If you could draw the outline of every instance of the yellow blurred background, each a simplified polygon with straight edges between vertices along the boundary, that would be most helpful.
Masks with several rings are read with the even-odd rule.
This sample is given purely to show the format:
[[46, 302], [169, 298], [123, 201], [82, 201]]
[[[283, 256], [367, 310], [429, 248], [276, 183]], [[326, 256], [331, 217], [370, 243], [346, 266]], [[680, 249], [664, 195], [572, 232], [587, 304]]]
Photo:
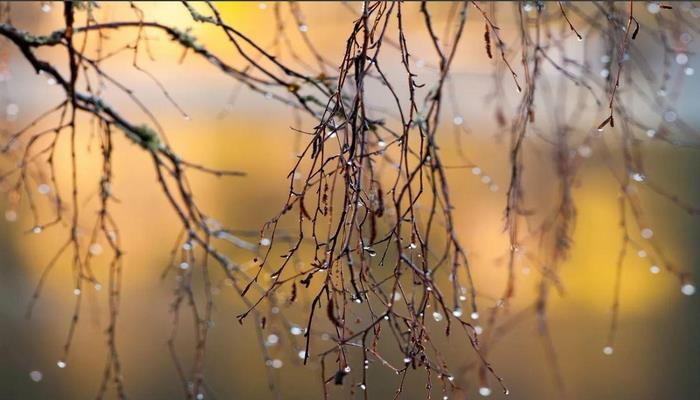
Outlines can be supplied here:
[[[677, 279], [664, 273], [650, 274], [650, 260], [631, 253], [624, 265], [619, 328], [613, 357], [602, 354], [611, 315], [616, 260], [622, 243], [616, 182], [596, 153], [583, 163], [573, 195], [578, 214], [570, 259], [562, 265], [563, 296], [552, 296], [550, 326], [567, 392], [571, 399], [700, 399], [700, 304], [697, 296], [681, 296]], [[290, 127], [311, 130], [305, 118], [297, 126], [295, 114], [281, 104], [238, 88], [237, 83], [192, 54], [179, 63], [182, 50], [155, 33], [151, 46], [155, 62], [143, 55], [141, 65], [157, 76], [190, 118], [185, 120], [147, 77], [130, 67], [130, 54], [113, 57], [103, 65], [128, 85], [158, 117], [173, 146], [184, 158], [218, 168], [246, 171], [247, 177], [219, 179], [192, 172], [191, 185], [201, 207], [226, 225], [255, 232], [280, 209], [286, 198], [287, 174], [293, 164], [299, 138]], [[23, 233], [33, 226], [25, 205], [16, 221], [0, 221], [0, 399], [88, 399], [96, 393], [106, 358], [106, 293], [86, 288], [82, 318], [65, 370], [57, 368], [74, 301], [69, 257], [62, 258], [51, 275], [31, 321], [23, 317], [34, 287], [44, 267], [66, 238], [67, 229], [52, 229], [37, 235]], [[175, 284], [173, 276], [159, 279], [180, 226], [159, 188], [148, 156], [139, 148], [120, 137], [115, 142], [113, 191], [121, 202], [112, 208], [124, 239], [124, 283], [119, 342], [127, 391], [133, 399], [171, 399], [183, 396], [166, 344], [171, 325], [169, 309]], [[486, 308], [493, 306], [508, 276], [503, 260], [509, 247], [502, 220], [509, 174], [508, 141], [494, 136], [492, 105], [483, 100], [491, 90], [492, 65], [483, 52], [483, 22], [473, 9], [454, 66], [457, 110], [445, 110], [443, 158], [459, 163], [450, 120], [462, 115], [469, 133], [460, 133], [464, 152], [500, 187], [494, 193], [466, 168], [449, 170], [458, 232], [471, 257], [476, 284]], [[211, 332], [206, 367], [208, 388], [215, 399], [271, 399], [264, 364], [252, 324], [239, 325], [235, 316], [245, 309], [233, 292], [224, 290], [216, 297], [215, 326]], [[555, 399], [558, 395], [534, 315], [510, 329], [488, 357], [515, 399]], [[671, 261], [683, 270], [700, 274], [699, 222], [654, 193], [641, 192], [646, 220]], [[14, 130], [62, 99], [61, 89], [35, 74], [10, 43], [1, 44], [9, 53], [11, 78], [2, 84], [2, 106], [13, 103], [20, 109], [15, 121], [2, 120], [3, 129]], [[700, 203], [700, 160], [695, 149], [675, 148], [658, 140], [644, 145], [646, 167], [665, 188], [694, 204]], [[319, 3], [301, 4], [310, 37], [328, 59], [338, 63], [359, 2], [343, 4]], [[268, 350], [285, 363], [278, 371], [283, 399], [321, 398], [317, 364], [302, 367], [295, 352], [283, 341]], [[215, 54], [239, 63], [227, 39], [218, 31], [194, 23], [181, 3], [138, 3], [148, 18], [183, 28], [191, 26], [193, 34]], [[526, 143], [526, 193], [535, 209], [544, 208], [556, 187], [549, 147], [535, 139]], [[274, 35], [273, 3], [217, 3], [226, 21], [265, 45]], [[47, 13], [39, 3], [13, 4], [13, 23], [32, 32], [46, 34], [61, 26], [62, 5], [52, 2]], [[86, 199], [97, 187], [101, 158], [85, 122], [79, 136], [79, 177]], [[434, 57], [416, 3], [405, 4], [410, 47], [415, 61]], [[532, 304], [539, 281], [539, 270], [522, 262], [518, 269], [518, 288], [511, 315]], [[390, 371], [374, 366], [369, 373], [370, 395], [390, 399], [399, 379]], [[677, 109], [691, 126], [700, 127], [697, 78], [690, 80]], [[474, 355], [467, 342], [438, 335], [432, 338], [446, 350], [453, 366], [473, 361]], [[104, 96], [132, 121], [145, 121], [144, 115], [123, 95], [108, 87]], [[128, 4], [102, 4], [96, 15], [106, 19], [134, 18]], [[415, 371], [402, 398], [425, 399], [424, 373]], [[111, 32], [105, 46], [114, 49], [133, 39], [133, 31]], [[505, 38], [514, 33], [512, 5], [503, 5], [501, 27]], [[456, 376], [471, 398], [476, 397], [476, 375], [472, 373]], [[186, 360], [190, 356], [191, 338], [186, 327], [178, 343]], [[66, 64], [61, 49], [40, 50], [41, 57]], [[599, 115], [588, 112], [578, 134], [584, 134], [597, 124]], [[446, 20], [448, 4], [430, 4], [436, 21]], [[302, 58], [310, 56], [299, 35], [291, 37]], [[418, 71], [420, 81], [435, 76], [427, 65]], [[107, 265], [98, 258], [95, 269], [104, 279]], [[68, 166], [68, 152], [62, 151], [56, 163]], [[70, 175], [66, 166], [60, 181], [67, 189]], [[398, 55], [388, 74], [401, 72]], [[29, 378], [32, 370], [43, 373], [40, 383]], [[40, 210], [47, 219], [51, 214], [46, 200]], [[503, 100], [514, 106], [515, 92]], [[303, 313], [290, 317], [303, 324]], [[387, 104], [387, 99], [375, 98], [376, 105]]]

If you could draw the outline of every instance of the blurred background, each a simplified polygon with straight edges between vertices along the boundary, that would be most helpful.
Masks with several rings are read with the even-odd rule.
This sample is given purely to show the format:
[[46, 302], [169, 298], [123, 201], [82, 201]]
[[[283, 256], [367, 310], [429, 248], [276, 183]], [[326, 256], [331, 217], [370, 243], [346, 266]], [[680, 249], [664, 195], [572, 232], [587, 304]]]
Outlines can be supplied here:
[[[550, 299], [550, 328], [569, 399], [700, 399], [700, 298], [682, 295], [677, 278], [664, 273], [650, 274], [650, 258], [631, 253], [624, 264], [619, 327], [612, 356], [603, 355], [611, 315], [616, 261], [622, 243], [618, 205], [618, 185], [592, 145], [592, 153], [583, 161], [573, 194], [578, 214], [570, 258], [562, 265], [561, 276], [565, 292]], [[228, 226], [254, 232], [279, 211], [287, 196], [287, 174], [295, 161], [300, 139], [292, 128], [311, 130], [310, 122], [279, 103], [241, 88], [235, 81], [192, 54], [182, 59], [182, 50], [154, 32], [151, 43], [152, 60], [143, 53], [139, 63], [158, 78], [190, 118], [184, 118], [147, 76], [131, 67], [131, 52], [105, 60], [104, 69], [119, 77], [159, 119], [174, 149], [186, 158], [213, 167], [246, 171], [247, 177], [219, 179], [192, 173], [191, 183], [202, 208]], [[66, 368], [58, 368], [74, 302], [70, 257], [62, 257], [52, 272], [31, 320], [24, 315], [40, 273], [66, 239], [67, 229], [59, 227], [34, 235], [26, 203], [14, 215], [4, 212], [0, 228], [0, 399], [88, 399], [96, 394], [106, 358], [106, 292], [86, 288], [81, 319]], [[166, 343], [171, 327], [174, 276], [160, 279], [180, 227], [157, 184], [150, 160], [141, 149], [120, 137], [115, 142], [113, 191], [121, 202], [112, 208], [124, 241], [124, 287], [119, 329], [119, 343], [127, 392], [133, 399], [174, 399], [183, 395]], [[456, 101], [444, 113], [443, 156], [457, 164], [459, 148], [484, 172], [480, 177], [467, 169], [450, 170], [458, 231], [470, 255], [476, 282], [486, 308], [493, 306], [505, 283], [508, 240], [503, 230], [503, 213], [510, 170], [508, 137], [498, 131], [493, 111], [493, 62], [485, 56], [482, 17], [471, 8], [466, 30], [456, 58], [452, 83]], [[260, 346], [250, 323], [240, 326], [235, 317], [245, 309], [235, 294], [224, 287], [216, 297], [215, 325], [210, 334], [206, 371], [210, 398], [272, 399]], [[551, 399], [559, 396], [534, 315], [513, 326], [489, 355], [489, 360], [505, 381], [514, 399]], [[33, 71], [10, 42], [1, 41], [6, 67], [0, 89], [3, 131], [13, 131], [63, 99], [61, 89]], [[659, 195], [640, 189], [644, 218], [675, 267], [698, 276], [700, 272], [700, 222]], [[642, 135], [646, 175], [691, 204], [700, 204], [698, 147], [676, 147]], [[309, 36], [328, 59], [338, 64], [360, 3], [301, 3]], [[279, 334], [280, 342], [267, 346], [272, 356], [282, 362], [276, 373], [284, 399], [321, 398], [318, 364], [303, 367], [286, 335]], [[528, 137], [525, 154], [527, 203], [535, 210], [545, 209], [556, 188], [551, 151], [546, 142]], [[191, 30], [201, 44], [233, 63], [240, 62], [222, 33], [194, 23], [181, 3], [138, 3], [148, 19]], [[275, 26], [272, 3], [217, 3], [226, 21], [263, 44], [272, 42]], [[37, 34], [48, 34], [62, 25], [62, 5], [56, 2], [12, 4], [12, 24]], [[415, 3], [405, 4], [408, 40], [419, 81], [434, 79], [433, 50]], [[79, 131], [79, 178], [86, 203], [95, 193], [102, 159], [86, 122]], [[688, 73], [673, 109], [689, 127], [700, 128], [698, 78]], [[511, 315], [533, 303], [540, 272], [523, 262], [518, 268], [518, 289]], [[575, 147], [602, 121], [600, 109], [575, 110], [574, 90], [561, 94], [552, 88], [549, 101], [569, 101], [568, 113], [583, 112]], [[377, 399], [391, 398], [399, 379], [390, 371], [374, 365], [369, 372], [369, 394]], [[432, 338], [447, 352], [451, 365], [468, 364], [475, 356], [464, 338], [439, 336]], [[124, 95], [107, 86], [103, 96], [132, 121], [147, 121], [142, 112]], [[653, 9], [639, 2], [642, 47], [648, 42], [647, 60], [652, 70], [662, 68], [644, 23], [652, 24]], [[135, 19], [129, 4], [102, 4], [95, 12], [99, 19]], [[514, 4], [500, 4], [498, 21], [504, 38], [514, 38]], [[585, 38], [591, 70], [605, 70], [600, 37]], [[418, 370], [410, 374], [403, 398], [425, 399], [424, 374]], [[474, 372], [455, 375], [467, 398], [477, 397], [478, 380]], [[700, 4], [674, 3], [685, 13], [695, 36], [700, 25]], [[114, 50], [135, 38], [133, 31], [110, 32], [103, 46]], [[517, 94], [507, 78], [500, 98], [507, 113], [516, 106]], [[67, 70], [63, 50], [42, 48], [38, 54]], [[185, 361], [191, 352], [191, 334], [184, 328], [178, 340]], [[449, 4], [430, 4], [435, 20], [441, 23], [449, 16]], [[388, 75], [402, 73], [397, 51], [389, 48]], [[289, 35], [302, 60], [310, 55], [301, 35]], [[377, 91], [372, 100], [377, 107], [391, 103], [384, 92]], [[96, 274], [106, 277], [106, 262], [97, 257]], [[57, 166], [70, 165], [67, 150], [58, 154]], [[66, 193], [70, 176], [67, 167], [59, 174]], [[48, 200], [38, 205], [44, 218], [51, 218]], [[549, 136], [547, 118], [541, 118], [537, 129]], [[565, 44], [574, 54], [579, 43], [573, 38]], [[700, 39], [690, 42], [688, 54], [693, 55]], [[304, 325], [303, 312], [288, 317]], [[602, 137], [614, 150], [617, 139]], [[495, 186], [481, 182], [486, 173]], [[505, 397], [495, 388], [492, 398]], [[661, 124], [651, 116], [648, 125]], [[0, 205], [9, 211], [7, 198]], [[634, 112], [646, 113], [642, 104]], [[3, 172], [10, 162], [2, 161]]]

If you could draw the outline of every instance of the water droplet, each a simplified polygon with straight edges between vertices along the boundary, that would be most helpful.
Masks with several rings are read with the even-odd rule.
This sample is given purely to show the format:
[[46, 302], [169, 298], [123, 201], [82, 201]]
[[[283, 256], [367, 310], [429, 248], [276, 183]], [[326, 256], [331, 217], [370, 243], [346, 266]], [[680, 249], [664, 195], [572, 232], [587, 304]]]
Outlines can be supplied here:
[[410, 357], [405, 357], [403, 360], [404, 364], [408, 364], [412, 362], [410, 361], [412, 361]]
[[686, 76], [690, 76], [694, 75], [694, 68], [690, 67], [686, 67], [684, 70], [684, 72]]
[[454, 117], [453, 120], [454, 125], [458, 125], [458, 126], [463, 124], [464, 122], [464, 120], [462, 116], [457, 115], [457, 116]]
[[640, 233], [643, 239], [648, 239], [652, 238], [654, 233], [652, 229], [648, 228], [643, 228]]
[[266, 346], [272, 346], [276, 345], [279, 341], [279, 337], [275, 334], [271, 334], [267, 336], [266, 343], [265, 341]]
[[102, 289], [102, 285], [100, 283], [96, 283], [94, 284], [94, 288], [96, 291], [100, 291]]
[[677, 115], [675, 111], [669, 110], [670, 111], [666, 111], [663, 116], [665, 121], [668, 122], [672, 122], [676, 121], [677, 117]]
[[471, 319], [475, 320], [479, 319], [479, 313], [477, 312], [472, 312], [470, 316], [471, 318]]
[[300, 350], [298, 353], [298, 357], [301, 359], [305, 359], [306, 355], [306, 351], [304, 350]]
[[675, 58], [677, 64], [682, 65], [683, 65], [687, 64], [689, 59], [686, 53], [678, 53]]
[[193, 247], [191, 242], [184, 242], [182, 246], [183, 250], [188, 251], [192, 250]]
[[13, 222], [17, 220], [17, 212], [13, 210], [7, 210], [5, 213], [5, 219], [9, 222]]
[[290, 329], [290, 333], [295, 336], [298, 336], [302, 334], [303, 332], [302, 328], [298, 327], [300, 326], [293, 325]]
[[646, 135], [650, 138], [651, 138], [655, 137], [656, 133], [657, 132], [653, 129], [650, 129], [646, 131]]
[[80, 296], [81, 292], [82, 291], [78, 288], [76, 288], [73, 290], [73, 294], [76, 296]]
[[205, 397], [203, 393], [198, 393], [196, 397], [197, 400], [203, 400]]
[[267, 238], [262, 238], [260, 241], [260, 245], [263, 246], [269, 246], [271, 242], [271, 240]]
[[460, 318], [463, 314], [463, 312], [461, 308], [457, 308], [452, 311], [453, 316]]
[[45, 13], [46, 13], [50, 12], [52, 8], [49, 2], [42, 2], [41, 5], [41, 11]]
[[649, 2], [647, 6], [647, 9], [649, 13], [653, 14], [657, 14], [660, 10], [660, 6], [658, 2]]
[[346, 373], [350, 373], [351, 372], [351, 368], [350, 366], [346, 366], [344, 369], [345, 374]]
[[608, 355], [612, 355], [614, 351], [613, 347], [609, 346], [605, 346], [603, 349], [603, 354]]
[[364, 384], [360, 384], [359, 386], [362, 390], [366, 390], [366, 385]]
[[89, 251], [91, 255], [96, 256], [101, 254], [103, 249], [102, 250], [102, 246], [98, 243], [94, 243], [89, 246]]
[[30, 379], [35, 382], [40, 382], [43, 378], [43, 373], [37, 370], [34, 370], [29, 373]]
[[258, 8], [261, 10], [263, 10], [267, 9], [267, 4], [265, 2], [261, 2], [258, 4]]
[[42, 232], [42, 227], [40, 226], [35, 226], [32, 230], [32, 231], [34, 234], [38, 234]]
[[479, 390], [479, 394], [484, 397], [486, 397], [490, 396], [492, 392], [490, 388], [488, 387], [480, 387]]
[[644, 250], [642, 249], [637, 252], [639, 253], [637, 253], [640, 258], [643, 258], [647, 256], [647, 252]]
[[579, 155], [584, 158], [588, 158], [591, 157], [592, 153], [592, 149], [590, 146], [586, 145], [582, 145], [577, 149]]
[[482, 183], [487, 184], [489, 184], [491, 181], [492, 180], [490, 176], [484, 175], [481, 179]]
[[498, 191], [498, 185], [497, 185], [493, 183], [490, 186], [489, 184], [489, 189], [491, 192], [495, 192]]
[[298, 28], [300, 32], [308, 32], [308, 26], [305, 24], [300, 24]]
[[651, 265], [649, 269], [651, 274], [656, 274], [660, 273], [661, 270], [659, 266], [655, 265]]
[[181, 262], [179, 266], [179, 267], [181, 270], [185, 270], [189, 269], [190, 265], [186, 262]]
[[681, 291], [682, 293], [687, 296], [690, 296], [694, 294], [696, 290], [695, 286], [691, 283], [687, 283], [683, 285], [682, 284]]
[[19, 111], [19, 107], [17, 104], [13, 103], [9, 103], [6, 107], [6, 115], [9, 120], [14, 120], [17, 115], [18, 115]]
[[64, 360], [59, 360], [57, 363], [57, 365], [58, 367], [63, 369], [64, 368], [67, 366], [66, 362], [62, 361]]
[[630, 176], [633, 180], [637, 182], [641, 182], [645, 181], [646, 177], [644, 174], [637, 172], [635, 172], [630, 175]]
[[443, 320], [443, 315], [440, 313], [436, 311], [437, 312], [433, 312], [432, 317], [433, 315], [434, 320], [438, 322]]
[[608, 69], [602, 69], [600, 72], [600, 76], [603, 78], [607, 78], [609, 76], [610, 72]]
[[273, 359], [271, 363], [271, 366], [276, 369], [282, 368], [283, 364], [282, 360], [278, 359]]
[[49, 193], [51, 188], [50, 187], [48, 184], [43, 183], [39, 185], [38, 184], [37, 190], [39, 193], [44, 195]]
[[47, 84], [51, 86], [56, 84], [56, 80], [52, 77], [49, 77], [47, 80]]
[[417, 247], [418, 246], [414, 243], [410, 243], [409, 246], [410, 249], [416, 249]]
[[482, 327], [479, 325], [475, 326], [474, 327], [474, 331], [476, 335], [481, 335], [483, 332], [483, 327]]

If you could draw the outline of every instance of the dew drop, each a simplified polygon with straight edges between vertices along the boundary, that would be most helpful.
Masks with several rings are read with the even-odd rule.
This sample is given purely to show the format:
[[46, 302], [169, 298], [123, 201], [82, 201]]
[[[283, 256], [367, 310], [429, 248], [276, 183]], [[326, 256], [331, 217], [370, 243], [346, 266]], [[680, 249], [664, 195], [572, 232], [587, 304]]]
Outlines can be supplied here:
[[79, 288], [75, 288], [73, 291], [73, 294], [76, 296], [80, 296], [81, 294], [81, 290]]
[[8, 118], [12, 120], [18, 115], [19, 111], [19, 107], [17, 104], [13, 103], [9, 103], [6, 107], [6, 114]]
[[362, 390], [366, 390], [366, 385], [364, 384], [360, 384], [359, 386]]
[[302, 334], [303, 332], [301, 327], [295, 325], [290, 328], [290, 333], [295, 336], [298, 336]]
[[590, 158], [592, 154], [592, 149], [590, 146], [586, 145], [581, 145], [577, 150], [579, 155], [584, 158]]
[[646, 251], [642, 249], [643, 250], [639, 250], [638, 253], [637, 253], [640, 258], [643, 258], [647, 256], [647, 252]]
[[50, 12], [52, 8], [49, 2], [42, 2], [41, 5], [41, 11], [45, 13], [49, 13]]
[[457, 317], [458, 318], [462, 316], [463, 314], [463, 312], [461, 308], [457, 308], [452, 311], [453, 316]]
[[298, 28], [300, 32], [308, 32], [308, 26], [305, 24], [300, 24]]
[[266, 345], [268, 346], [272, 346], [276, 345], [279, 341], [279, 337], [275, 334], [269, 334], [266, 340]]
[[56, 80], [52, 77], [51, 77], [47, 79], [47, 84], [51, 86], [56, 84]]
[[458, 126], [463, 124], [464, 122], [464, 120], [462, 116], [461, 116], [458, 115], [453, 118], [453, 124]]
[[643, 228], [640, 233], [643, 239], [648, 239], [652, 238], [654, 233], [652, 229], [648, 228]]
[[57, 362], [57, 366], [62, 369], [66, 367], [67, 366], [66, 362], [62, 361], [64, 360], [60, 360]]
[[490, 396], [492, 392], [490, 388], [488, 387], [480, 387], [479, 390], [479, 394], [484, 397], [486, 397]]
[[409, 246], [410, 249], [416, 249], [417, 247], [418, 246], [414, 243], [410, 243]]
[[89, 251], [91, 255], [96, 256], [101, 254], [103, 249], [102, 250], [102, 246], [98, 243], [94, 243], [89, 246]]
[[475, 175], [480, 175], [482, 172], [481, 168], [477, 166], [471, 169], [471, 172]]
[[629, 176], [635, 181], [638, 182], [643, 182], [646, 180], [646, 176], [644, 174], [637, 172], [633, 173]]
[[660, 6], [658, 2], [649, 2], [647, 6], [648, 13], [655, 14], [659, 13], [660, 9]]
[[13, 210], [7, 210], [5, 213], [5, 219], [9, 222], [13, 222], [17, 220], [17, 212]]
[[32, 230], [32, 231], [34, 234], [38, 234], [42, 232], [42, 227], [40, 226], [35, 226]]
[[665, 121], [670, 123], [676, 121], [677, 117], [677, 115], [675, 111], [669, 110], [670, 111], [666, 111], [663, 115]]
[[350, 366], [346, 366], [344, 369], [345, 374], [346, 373], [350, 373], [351, 372], [351, 368]]
[[605, 346], [603, 349], [603, 354], [608, 355], [612, 355], [614, 351], [613, 347], [609, 346]]
[[433, 315], [434, 320], [438, 322], [443, 320], [443, 315], [440, 313], [436, 311], [437, 312], [433, 312], [432, 317]]
[[263, 246], [269, 246], [271, 242], [269, 238], [262, 238], [260, 241], [260, 245]]
[[283, 364], [282, 360], [278, 359], [273, 359], [271, 363], [271, 366], [276, 369], [282, 368]]
[[406, 356], [403, 360], [404, 364], [408, 364], [411, 363], [411, 358], [407, 357]]
[[682, 284], [681, 291], [684, 295], [689, 296], [693, 295], [695, 293], [696, 289], [694, 285], [690, 283], [687, 283], [683, 285]]
[[683, 53], [678, 53], [675, 58], [677, 64], [682, 65], [683, 65], [687, 64], [689, 59], [687, 54]]
[[43, 379], [43, 375], [41, 371], [36, 370], [29, 372], [30, 379], [35, 382], [39, 382]]
[[660, 272], [661, 270], [659, 266], [655, 265], [651, 265], [649, 269], [650, 273], [655, 274], [661, 273]]
[[690, 67], [686, 67], [684, 70], [684, 72], [686, 76], [690, 76], [694, 75], [694, 68]]
[[481, 335], [483, 332], [483, 328], [479, 325], [478, 325], [474, 327], [474, 331], [476, 335]]
[[304, 350], [300, 350], [298, 353], [298, 357], [301, 359], [305, 359], [306, 357], [306, 351]]
[[656, 133], [657, 132], [653, 129], [650, 129], [646, 131], [646, 135], [650, 138], [651, 138], [655, 137]]

